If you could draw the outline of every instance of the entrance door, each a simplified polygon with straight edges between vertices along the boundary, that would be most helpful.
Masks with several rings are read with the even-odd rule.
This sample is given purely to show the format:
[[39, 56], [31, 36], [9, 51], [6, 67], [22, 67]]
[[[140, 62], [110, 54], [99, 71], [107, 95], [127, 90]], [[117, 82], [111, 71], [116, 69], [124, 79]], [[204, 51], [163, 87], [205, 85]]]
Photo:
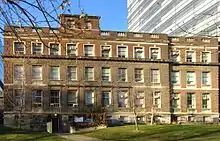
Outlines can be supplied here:
[[3, 124], [4, 123], [4, 119], [3, 121], [4, 117], [3, 111], [0, 111], [0, 124]]
[[59, 117], [58, 116], [54, 116], [53, 118], [52, 116], [52, 132], [55, 133], [59, 132]]

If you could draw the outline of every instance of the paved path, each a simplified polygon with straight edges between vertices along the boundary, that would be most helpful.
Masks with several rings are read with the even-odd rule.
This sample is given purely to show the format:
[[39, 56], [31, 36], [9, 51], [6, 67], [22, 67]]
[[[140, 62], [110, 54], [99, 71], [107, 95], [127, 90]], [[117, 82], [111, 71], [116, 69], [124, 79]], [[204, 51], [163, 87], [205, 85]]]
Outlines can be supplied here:
[[103, 141], [100, 139], [94, 138], [81, 135], [71, 134], [56, 134], [59, 136], [69, 140], [76, 141]]

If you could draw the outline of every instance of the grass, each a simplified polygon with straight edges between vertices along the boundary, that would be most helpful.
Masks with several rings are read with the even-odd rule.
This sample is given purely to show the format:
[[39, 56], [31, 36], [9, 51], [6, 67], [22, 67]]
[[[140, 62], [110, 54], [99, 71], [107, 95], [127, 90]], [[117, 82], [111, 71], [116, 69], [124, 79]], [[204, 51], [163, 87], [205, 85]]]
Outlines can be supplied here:
[[70, 141], [65, 139], [64, 139], [54, 134], [50, 134], [43, 132], [33, 132], [21, 131], [9, 128], [5, 128], [7, 127], [0, 126], [0, 141]]
[[152, 125], [154, 126], [146, 125], [139, 125], [140, 130], [138, 131], [135, 130], [135, 126], [131, 125], [126, 126], [112, 127], [111, 127], [101, 130], [85, 133], [80, 133], [84, 135], [101, 139], [108, 141], [219, 141], [220, 139], [220, 126], [216, 125]]

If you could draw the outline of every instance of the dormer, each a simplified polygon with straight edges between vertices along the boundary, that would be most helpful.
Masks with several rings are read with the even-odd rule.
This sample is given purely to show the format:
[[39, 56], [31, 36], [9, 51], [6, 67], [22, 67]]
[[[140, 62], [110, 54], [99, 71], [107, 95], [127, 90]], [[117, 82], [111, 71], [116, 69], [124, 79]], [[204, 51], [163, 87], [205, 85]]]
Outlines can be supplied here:
[[100, 18], [99, 16], [90, 16], [84, 13], [83, 13], [80, 15], [63, 14], [60, 15], [61, 27], [63, 27], [67, 29], [76, 29], [93, 30], [100, 30], [99, 22]]

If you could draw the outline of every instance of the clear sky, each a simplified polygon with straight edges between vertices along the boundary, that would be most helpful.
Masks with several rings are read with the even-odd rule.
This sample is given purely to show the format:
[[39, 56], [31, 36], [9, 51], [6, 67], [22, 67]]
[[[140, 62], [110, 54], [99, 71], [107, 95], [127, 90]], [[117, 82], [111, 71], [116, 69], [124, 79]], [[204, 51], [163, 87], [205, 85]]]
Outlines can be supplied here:
[[[101, 16], [101, 24], [100, 22], [101, 28], [102, 30], [106, 30], [127, 31], [127, 0], [80, 0], [80, 3], [81, 6], [88, 15], [92, 15]], [[80, 9], [78, 7], [78, 2], [79, 0], [72, 0], [72, 7], [71, 11], [74, 15], [74, 13], [78, 14], [80, 13]]]

